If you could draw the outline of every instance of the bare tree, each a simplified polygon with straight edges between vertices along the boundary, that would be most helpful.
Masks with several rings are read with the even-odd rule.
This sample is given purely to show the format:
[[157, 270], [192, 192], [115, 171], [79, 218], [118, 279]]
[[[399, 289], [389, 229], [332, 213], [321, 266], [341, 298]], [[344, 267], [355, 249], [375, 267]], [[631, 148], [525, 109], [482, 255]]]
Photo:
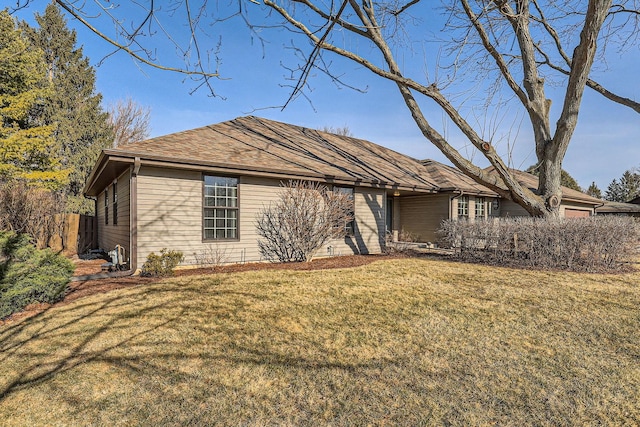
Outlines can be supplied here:
[[256, 220], [257, 232], [262, 239], [258, 241], [259, 251], [264, 258], [272, 261], [289, 262], [310, 261], [320, 248], [331, 240], [344, 237], [347, 232], [347, 226], [353, 218], [353, 201], [348, 193], [333, 191], [324, 185], [318, 183], [302, 181], [291, 181], [282, 187], [278, 200], [261, 211]]
[[139, 105], [130, 97], [125, 100], [120, 100], [109, 109], [109, 124], [113, 130], [114, 136], [113, 147], [115, 147], [143, 140], [148, 138], [150, 133], [150, 108]]
[[64, 213], [64, 195], [44, 189], [28, 186], [26, 182], [19, 180], [12, 180], [8, 182], [0, 182], [0, 230], [8, 230], [29, 235], [41, 247], [46, 247], [51, 237], [57, 235], [63, 237], [64, 217], [60, 214]]
[[[514, 201], [534, 216], [558, 216], [562, 193], [560, 184], [562, 163], [575, 130], [585, 89], [590, 88], [608, 100], [640, 113], [640, 103], [612, 91], [591, 77], [595, 58], [606, 64], [606, 54], [615, 43], [622, 50], [637, 46], [640, 21], [640, 0], [621, 0], [613, 4], [612, 0], [443, 0], [444, 7], [422, 0], [400, 0], [323, 2], [311, 0], [269, 0], [232, 3], [226, 13], [222, 4], [202, 0], [171, 3], [170, 13], [185, 20], [191, 35], [185, 48], [175, 46], [187, 62], [182, 72], [195, 76], [214, 93], [210, 80], [219, 76], [216, 57], [216, 72], [208, 72], [199, 40], [205, 23], [214, 24], [238, 17], [259, 41], [270, 27], [281, 25], [311, 43], [309, 50], [297, 46], [292, 51], [304, 55], [300, 65], [288, 69], [299, 74], [290, 99], [303, 93], [314, 70], [324, 71], [334, 82], [343, 83], [342, 74], [333, 70], [335, 56], [352, 61], [378, 76], [395, 84], [415, 122], [426, 139], [432, 143], [458, 168], [479, 183]], [[61, 7], [114, 46], [127, 52], [142, 62], [163, 68], [155, 59], [153, 49], [144, 46], [151, 34], [165, 34], [171, 41], [175, 40], [159, 22], [160, 2], [149, 1], [135, 2], [142, 10], [139, 21], [126, 20], [126, 16], [116, 16], [116, 2], [105, 3], [96, 11], [89, 11], [89, 2], [55, 0]], [[539, 185], [535, 193], [520, 184], [495, 144], [498, 136], [477, 125], [478, 116], [495, 117], [500, 106], [527, 118], [532, 131]], [[426, 49], [421, 62], [437, 64], [433, 78], [422, 70], [416, 75], [405, 74], [405, 67], [397, 60], [415, 52], [405, 52], [420, 42], [440, 45], [439, 49]], [[423, 109], [426, 100], [436, 104], [447, 119], [444, 129], [438, 130]], [[473, 149], [471, 154], [464, 155], [447, 139], [446, 130], [450, 127], [462, 135]], [[110, 19], [117, 29], [114, 37], [107, 36], [89, 23], [91, 15]], [[430, 36], [431, 16], [443, 12], [448, 18], [445, 29], [439, 36]], [[559, 110], [552, 115], [550, 84], [563, 86], [565, 94], [555, 100]], [[266, 17], [259, 24], [250, 20], [248, 9], [266, 7]], [[490, 171], [473, 160], [478, 152], [493, 166]], [[469, 80], [476, 80], [476, 94], [471, 92]], [[215, 54], [216, 43], [211, 43], [209, 54]], [[20, 0], [17, 7], [28, 5], [29, 0]]]
[[325, 126], [321, 129], [319, 129], [323, 132], [344, 136], [350, 137], [354, 135], [353, 134], [350, 129], [347, 125], [345, 125], [341, 127]]

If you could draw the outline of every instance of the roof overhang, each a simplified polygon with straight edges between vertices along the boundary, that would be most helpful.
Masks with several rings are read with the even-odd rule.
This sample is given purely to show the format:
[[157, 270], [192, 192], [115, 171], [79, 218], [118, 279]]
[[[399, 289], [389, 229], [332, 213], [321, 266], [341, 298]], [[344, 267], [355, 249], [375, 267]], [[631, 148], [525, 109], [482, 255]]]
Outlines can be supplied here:
[[105, 187], [138, 161], [140, 166], [188, 170], [235, 175], [246, 175], [264, 177], [285, 180], [314, 180], [339, 185], [351, 185], [361, 187], [375, 188], [423, 193], [437, 193], [439, 189], [426, 186], [419, 186], [398, 182], [391, 182], [373, 179], [369, 180], [347, 176], [328, 175], [306, 171], [296, 171], [275, 169], [248, 165], [219, 163], [220, 162], [194, 161], [190, 159], [170, 158], [163, 156], [146, 153], [126, 152], [119, 150], [103, 150], [91, 173], [83, 190], [84, 195], [91, 197], [97, 196]]

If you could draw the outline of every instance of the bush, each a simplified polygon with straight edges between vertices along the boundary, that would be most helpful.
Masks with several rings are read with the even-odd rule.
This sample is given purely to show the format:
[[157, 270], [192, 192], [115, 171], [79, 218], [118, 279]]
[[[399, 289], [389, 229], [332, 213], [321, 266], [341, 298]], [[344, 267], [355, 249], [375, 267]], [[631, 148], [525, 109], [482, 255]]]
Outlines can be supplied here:
[[206, 266], [217, 267], [227, 263], [229, 258], [228, 249], [225, 247], [215, 244], [206, 246], [199, 252], [194, 252], [193, 255], [195, 260], [195, 264], [202, 267]]
[[146, 261], [142, 267], [142, 276], [173, 276], [175, 267], [184, 259], [183, 253], [179, 251], [168, 250], [164, 248], [160, 251], [160, 255], [156, 255], [153, 251], [149, 254]]
[[353, 219], [353, 194], [331, 190], [326, 186], [315, 182], [291, 181], [282, 187], [277, 201], [262, 209], [256, 219], [257, 234], [262, 238], [258, 242], [259, 251], [264, 258], [271, 261], [290, 262], [310, 261], [320, 248], [331, 240], [344, 238], [349, 232], [349, 224]]
[[595, 217], [579, 219], [497, 218], [485, 221], [449, 220], [443, 222], [440, 233], [445, 243], [456, 250], [456, 254], [460, 259], [548, 269], [560, 269], [591, 272], [608, 271], [612, 272], [618, 270], [622, 264], [637, 255], [640, 248], [640, 222], [630, 217], [609, 216]]
[[4, 318], [17, 311], [21, 310], [29, 304], [38, 302], [53, 303], [62, 299], [66, 293], [74, 268], [73, 264], [63, 256], [48, 249], [37, 250], [26, 235], [0, 231], [0, 318]]

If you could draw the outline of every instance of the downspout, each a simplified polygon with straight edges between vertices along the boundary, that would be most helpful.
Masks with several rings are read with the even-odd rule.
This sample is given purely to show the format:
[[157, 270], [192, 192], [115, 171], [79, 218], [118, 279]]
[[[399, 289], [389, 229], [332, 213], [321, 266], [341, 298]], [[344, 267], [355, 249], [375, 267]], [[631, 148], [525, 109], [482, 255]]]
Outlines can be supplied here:
[[456, 196], [455, 194], [449, 197], [449, 218], [447, 219], [452, 219], [453, 211], [452, 203], [453, 199], [458, 198], [464, 195], [464, 192], [461, 190], [455, 190], [453, 191], [454, 193], [458, 192], [458, 194]]
[[604, 206], [606, 203], [603, 202], [603, 203], [594, 206], [594, 216], [598, 215], [597, 214], [597, 209], [600, 207]]
[[137, 179], [141, 165], [141, 161], [140, 157], [135, 157], [134, 163], [131, 167], [130, 190], [130, 264], [129, 268], [136, 274], [139, 274], [138, 263], [137, 231]]

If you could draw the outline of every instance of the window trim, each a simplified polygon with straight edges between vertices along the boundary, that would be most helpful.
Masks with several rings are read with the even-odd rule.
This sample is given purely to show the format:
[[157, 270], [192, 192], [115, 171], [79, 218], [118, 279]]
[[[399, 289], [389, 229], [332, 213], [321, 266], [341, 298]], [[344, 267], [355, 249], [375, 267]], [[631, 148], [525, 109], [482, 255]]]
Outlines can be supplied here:
[[[469, 218], [469, 196], [465, 195], [462, 195], [458, 197], [457, 209], [457, 217], [460, 218]], [[465, 203], [460, 203], [463, 202]]]
[[109, 225], [109, 196], [108, 192], [109, 192], [108, 186], [106, 187], [104, 191], [104, 209], [105, 225]]
[[[486, 197], [475, 197], [475, 218], [478, 218], [485, 219], [487, 215], [486, 201]], [[481, 206], [481, 211], [480, 213], [478, 207]]]
[[[240, 177], [238, 176], [220, 174], [202, 173], [201, 179], [202, 185], [202, 191], [201, 202], [202, 206], [201, 215], [201, 233], [203, 243], [236, 241], [240, 241]], [[206, 217], [205, 213], [207, 209], [216, 209], [233, 210], [236, 212], [235, 221], [236, 219], [235, 237], [229, 238], [207, 238], [206, 235], [207, 228], [205, 228], [205, 221]], [[206, 206], [206, 177], [232, 179], [236, 179], [236, 207], [222, 206]], [[214, 223], [214, 235], [216, 229]]]

